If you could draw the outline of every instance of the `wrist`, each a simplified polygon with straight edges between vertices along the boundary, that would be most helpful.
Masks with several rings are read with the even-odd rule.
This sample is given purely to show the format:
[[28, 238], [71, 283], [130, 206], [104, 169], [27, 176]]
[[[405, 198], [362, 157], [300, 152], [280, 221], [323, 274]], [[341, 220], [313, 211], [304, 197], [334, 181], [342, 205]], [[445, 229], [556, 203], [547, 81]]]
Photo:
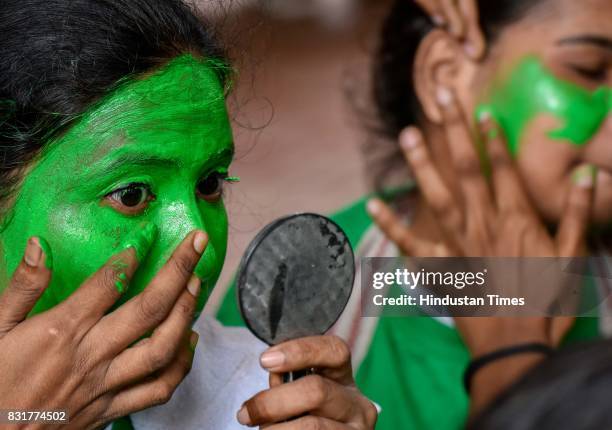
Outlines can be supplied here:
[[548, 324], [545, 318], [523, 318], [493, 317], [471, 322], [467, 329], [461, 330], [466, 344], [473, 359], [507, 347], [522, 344], [535, 343], [547, 345], [553, 347], [553, 343], [549, 334]]
[[537, 334], [531, 333], [524, 335], [518, 334], [515, 332], [510, 336], [503, 336], [503, 334], [497, 337], [492, 336], [491, 338], [469, 345], [470, 354], [473, 360], [483, 356], [485, 356], [504, 349], [511, 348], [517, 345], [536, 344], [547, 346], [552, 349], [554, 349], [554, 345], [548, 337], [543, 334]]
[[493, 363], [483, 368], [478, 372], [474, 376], [471, 388], [470, 399], [470, 415], [475, 415], [483, 410], [503, 392], [517, 382], [528, 372], [546, 359], [545, 355], [533, 354], [527, 355], [519, 355], [508, 357]]
[[469, 365], [464, 376], [464, 384], [471, 397], [472, 405], [472, 412], [479, 411], [509, 386], [518, 380], [527, 372], [551, 355], [554, 351], [548, 344], [531, 342], [518, 344], [496, 350], [475, 358]]

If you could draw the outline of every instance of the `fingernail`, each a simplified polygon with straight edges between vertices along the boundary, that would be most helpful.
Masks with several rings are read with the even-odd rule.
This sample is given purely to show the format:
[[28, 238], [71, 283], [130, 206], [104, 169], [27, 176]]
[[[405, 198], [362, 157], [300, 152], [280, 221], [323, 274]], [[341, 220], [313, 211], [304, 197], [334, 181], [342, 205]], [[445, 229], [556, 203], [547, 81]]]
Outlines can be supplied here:
[[130, 248], [134, 248], [138, 262], [140, 262], [145, 258], [157, 236], [158, 229], [153, 223], [146, 223], [139, 225], [125, 237], [121, 245], [121, 250], [126, 250]]
[[572, 180], [574, 184], [580, 187], [587, 188], [591, 188], [594, 186], [597, 170], [594, 166], [590, 165], [582, 165], [575, 170], [572, 176]]
[[381, 202], [376, 199], [372, 199], [368, 201], [367, 205], [367, 209], [368, 213], [372, 216], [375, 216], [379, 214], [381, 209]]
[[477, 114], [477, 118], [480, 124], [483, 124], [489, 121], [492, 117], [491, 113], [490, 111], [485, 109], [480, 109]]
[[413, 130], [407, 129], [400, 135], [400, 145], [404, 150], [409, 151], [415, 149], [419, 144], [419, 139], [417, 135]]
[[250, 422], [250, 417], [248, 411], [248, 409], [243, 405], [237, 414], [237, 419], [240, 424], [245, 425], [250, 425], [251, 421]]
[[476, 53], [476, 49], [471, 43], [467, 42], [464, 45], [464, 49], [467, 55], [472, 58], [476, 57], [477, 51]]
[[436, 14], [431, 17], [432, 21], [435, 25], [440, 27], [445, 25], [446, 21], [443, 16]]
[[28, 240], [25, 252], [24, 259], [25, 263], [32, 268], [37, 268], [40, 262], [42, 255], [42, 249], [39, 241], [37, 237], [33, 237]]
[[190, 336], [190, 348], [193, 353], [195, 353], [195, 349], [196, 349], [199, 338], [199, 333], [192, 331], [191, 335]]
[[187, 289], [191, 295], [197, 298], [200, 292], [201, 288], [201, 282], [199, 278], [199, 277], [194, 274], [189, 280], [187, 285]]
[[193, 241], [193, 245], [194, 249], [198, 254], [202, 254], [206, 245], [206, 234], [200, 231], [195, 234]]
[[448, 89], [445, 87], [441, 86], [439, 87], [438, 87], [436, 95], [438, 103], [443, 106], [448, 106], [452, 103], [453, 97], [452, 92]]
[[41, 248], [43, 252], [42, 259], [45, 265], [45, 266], [48, 270], [52, 270], [53, 266], [53, 258], [50, 246], [44, 238], [38, 237], [38, 243]]
[[283, 352], [277, 351], [270, 351], [263, 353], [260, 359], [261, 365], [265, 368], [269, 369], [278, 367], [282, 365], [285, 360], [285, 356]]

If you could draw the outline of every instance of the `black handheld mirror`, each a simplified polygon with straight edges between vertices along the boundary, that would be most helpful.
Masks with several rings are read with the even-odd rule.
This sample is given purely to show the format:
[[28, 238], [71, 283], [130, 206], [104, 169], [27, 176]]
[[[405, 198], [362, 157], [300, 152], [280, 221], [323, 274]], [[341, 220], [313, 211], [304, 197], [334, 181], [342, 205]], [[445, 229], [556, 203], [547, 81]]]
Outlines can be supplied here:
[[[355, 274], [354, 253], [346, 235], [340, 227], [328, 218], [314, 214], [307, 213], [290, 216], [276, 220], [264, 228], [249, 245], [240, 263], [237, 280], [238, 301], [243, 318], [250, 331], [261, 340], [271, 346], [290, 340], [307, 336], [321, 335], [328, 331], [337, 320], [346, 306], [352, 291]], [[286, 381], [295, 379], [301, 375], [294, 374], [286, 377]]]

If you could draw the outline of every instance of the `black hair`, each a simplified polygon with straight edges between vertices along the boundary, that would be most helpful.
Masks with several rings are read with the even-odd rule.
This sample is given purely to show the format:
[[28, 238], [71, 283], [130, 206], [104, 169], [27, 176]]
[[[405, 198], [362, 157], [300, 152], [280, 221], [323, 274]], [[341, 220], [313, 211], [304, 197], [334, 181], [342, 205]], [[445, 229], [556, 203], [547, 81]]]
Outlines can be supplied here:
[[541, 364], [527, 374], [494, 402], [482, 415], [478, 417], [468, 426], [468, 430], [545, 430], [608, 429], [612, 428], [612, 409], [609, 404], [609, 397], [612, 390], [612, 342], [607, 340], [580, 345], [561, 352]]
[[[177, 56], [187, 53], [215, 60], [220, 64], [226, 64], [225, 54], [215, 37], [212, 27], [197, 15], [195, 7], [177, 0], [3, 0], [0, 4], [0, 115], [0, 207], [5, 205], [21, 179], [21, 168], [34, 159], [47, 142], [67, 128], [89, 108], [127, 78], [152, 71]], [[217, 74], [225, 87], [229, 72], [227, 67], [217, 67]]]
[[[383, 142], [376, 142], [377, 145], [384, 144], [388, 145], [383, 155], [377, 155], [379, 160], [373, 170], [377, 176], [374, 180], [374, 186], [380, 189], [385, 183], [385, 176], [398, 167], [404, 168], [404, 163], [398, 146], [395, 142], [402, 129], [407, 126], [417, 124], [421, 114], [421, 109], [415, 90], [413, 80], [413, 65], [417, 50], [422, 40], [435, 26], [428, 14], [412, 0], [396, 0], [393, 5], [383, 25], [377, 52], [375, 57], [372, 78], [372, 88], [377, 120], [375, 126], [374, 133], [383, 138]], [[543, 0], [476, 0], [482, 29], [485, 37], [490, 44], [506, 26], [522, 18], [534, 6]], [[376, 153], [381, 154], [381, 148], [365, 148]]]

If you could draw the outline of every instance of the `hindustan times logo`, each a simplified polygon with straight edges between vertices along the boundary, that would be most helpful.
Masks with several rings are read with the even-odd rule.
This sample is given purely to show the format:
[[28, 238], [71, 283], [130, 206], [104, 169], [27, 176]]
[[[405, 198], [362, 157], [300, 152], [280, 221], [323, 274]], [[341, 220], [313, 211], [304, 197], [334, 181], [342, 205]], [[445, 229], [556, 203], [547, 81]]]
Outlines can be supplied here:
[[377, 290], [394, 285], [406, 287], [413, 290], [419, 286], [451, 286], [460, 290], [466, 287], [475, 286], [483, 286], [485, 283], [485, 278], [487, 273], [487, 269], [477, 272], [452, 272], [426, 271], [424, 268], [417, 272], [405, 269], [397, 269], [393, 272], [377, 272], [373, 273], [373, 278], [372, 287]]

